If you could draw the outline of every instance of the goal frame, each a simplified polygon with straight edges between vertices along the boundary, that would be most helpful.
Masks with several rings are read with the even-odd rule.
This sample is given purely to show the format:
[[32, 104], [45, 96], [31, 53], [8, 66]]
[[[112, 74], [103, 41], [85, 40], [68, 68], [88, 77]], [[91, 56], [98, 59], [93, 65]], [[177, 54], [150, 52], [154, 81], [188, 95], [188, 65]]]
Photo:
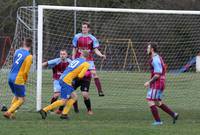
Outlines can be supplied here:
[[158, 14], [175, 14], [200, 15], [200, 11], [196, 11], [178, 10], [159, 10], [141, 9], [131, 9], [113, 8], [101, 8], [83, 7], [64, 6], [56, 6], [42, 5], [38, 5], [38, 16], [37, 35], [38, 42], [37, 47], [37, 55], [37, 78], [36, 97], [36, 109], [37, 111], [41, 109], [42, 101], [42, 62], [43, 44], [43, 12], [45, 9], [60, 10], [80, 11], [89, 11], [106, 12], [131, 13], [139, 13]]

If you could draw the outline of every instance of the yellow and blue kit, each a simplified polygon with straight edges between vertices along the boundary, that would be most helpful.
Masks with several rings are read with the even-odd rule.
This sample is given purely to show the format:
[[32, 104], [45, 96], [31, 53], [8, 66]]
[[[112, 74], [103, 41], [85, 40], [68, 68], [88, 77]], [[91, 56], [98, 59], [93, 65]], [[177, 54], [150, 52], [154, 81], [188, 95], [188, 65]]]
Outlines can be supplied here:
[[16, 50], [14, 55], [13, 62], [9, 75], [8, 79], [9, 85], [12, 91], [15, 96], [24, 97], [25, 95], [25, 88], [24, 84], [25, 84], [28, 78], [28, 74], [30, 70], [32, 62], [32, 55], [29, 53], [30, 52], [22, 48], [17, 50]]
[[78, 59], [73, 60], [68, 66], [61, 76], [60, 78], [61, 92], [61, 97], [62, 99], [66, 99], [70, 97], [71, 93], [75, 90], [74, 89], [72, 86], [72, 81], [76, 78], [82, 79], [87, 71], [90, 65], [85, 59], [81, 58], [76, 58]]

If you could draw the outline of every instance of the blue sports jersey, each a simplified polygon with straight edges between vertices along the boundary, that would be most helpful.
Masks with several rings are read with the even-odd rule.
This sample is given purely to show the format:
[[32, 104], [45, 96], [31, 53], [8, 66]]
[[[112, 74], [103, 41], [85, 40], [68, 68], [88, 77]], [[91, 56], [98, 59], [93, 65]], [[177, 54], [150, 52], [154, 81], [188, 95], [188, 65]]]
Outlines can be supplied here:
[[28, 75], [32, 62], [32, 55], [29, 53], [30, 52], [22, 48], [17, 50], [16, 50], [14, 55], [13, 62], [9, 75], [8, 80], [9, 78], [9, 82], [12, 82], [16, 84], [21, 85], [25, 84], [26, 80], [27, 82]]
[[72, 84], [73, 79], [77, 77], [81, 78], [84, 77], [85, 74], [89, 67], [90, 66], [88, 62], [86, 62], [86, 60], [82, 58], [78, 58], [74, 60], [73, 60], [68, 66], [61, 76], [60, 79], [62, 80], [69, 85], [73, 85]]

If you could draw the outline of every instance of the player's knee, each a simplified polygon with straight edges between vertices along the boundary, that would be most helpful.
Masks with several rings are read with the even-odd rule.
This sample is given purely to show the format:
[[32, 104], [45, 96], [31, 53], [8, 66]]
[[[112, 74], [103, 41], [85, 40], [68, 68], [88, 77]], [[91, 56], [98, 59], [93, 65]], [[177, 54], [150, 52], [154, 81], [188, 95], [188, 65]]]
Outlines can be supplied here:
[[53, 96], [54, 98], [58, 98], [60, 96], [60, 92], [55, 92]]
[[92, 75], [94, 78], [98, 78], [96, 71], [97, 70], [91, 70]]
[[162, 101], [156, 101], [156, 105], [159, 106], [161, 106], [163, 104]]
[[76, 93], [72, 93], [71, 96], [72, 99], [77, 100], [78, 99], [78, 95]]
[[89, 93], [87, 92], [82, 92], [82, 95], [84, 99], [85, 100], [89, 99]]
[[155, 105], [155, 102], [153, 101], [148, 101], [149, 108], [150, 107]]
[[66, 99], [61, 99], [61, 101], [63, 105], [66, 104]]
[[25, 101], [25, 98], [23, 97], [19, 97], [18, 100], [22, 103], [26, 102]]

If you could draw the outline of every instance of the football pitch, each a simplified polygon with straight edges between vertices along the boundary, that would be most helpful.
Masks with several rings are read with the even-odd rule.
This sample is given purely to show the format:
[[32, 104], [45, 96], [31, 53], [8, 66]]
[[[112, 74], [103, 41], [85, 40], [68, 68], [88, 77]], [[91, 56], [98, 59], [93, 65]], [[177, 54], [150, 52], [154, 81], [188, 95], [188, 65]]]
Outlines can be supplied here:
[[[87, 115], [83, 100], [80, 94], [80, 90], [77, 90], [79, 97], [79, 105], [80, 111], [77, 115], [72, 109], [70, 113], [70, 120], [61, 120], [57, 114], [48, 114], [47, 120], [42, 120], [40, 115], [34, 111], [29, 111], [19, 110], [16, 115], [16, 120], [8, 120], [3, 117], [1, 112], [0, 121], [0, 135], [64, 135], [68, 134], [75, 135], [189, 135], [196, 135], [200, 133], [200, 104], [199, 100], [200, 96], [200, 74], [194, 73], [186, 73], [176, 76], [172, 74], [167, 74], [167, 83], [164, 100], [171, 108], [180, 114], [179, 119], [175, 125], [172, 124], [172, 119], [166, 114], [159, 110], [161, 119], [164, 123], [162, 126], [152, 126], [153, 119], [145, 99], [146, 94], [146, 90], [143, 85], [144, 82], [149, 79], [149, 73], [134, 73], [102, 72], [98, 72], [102, 82], [103, 88], [105, 91], [105, 97], [98, 97], [97, 93], [94, 86], [94, 82], [92, 80], [90, 91], [92, 106], [94, 113], [92, 116]], [[51, 72], [47, 71], [43, 77], [43, 106], [48, 104], [52, 93]], [[23, 106], [29, 106], [28, 103]]]

